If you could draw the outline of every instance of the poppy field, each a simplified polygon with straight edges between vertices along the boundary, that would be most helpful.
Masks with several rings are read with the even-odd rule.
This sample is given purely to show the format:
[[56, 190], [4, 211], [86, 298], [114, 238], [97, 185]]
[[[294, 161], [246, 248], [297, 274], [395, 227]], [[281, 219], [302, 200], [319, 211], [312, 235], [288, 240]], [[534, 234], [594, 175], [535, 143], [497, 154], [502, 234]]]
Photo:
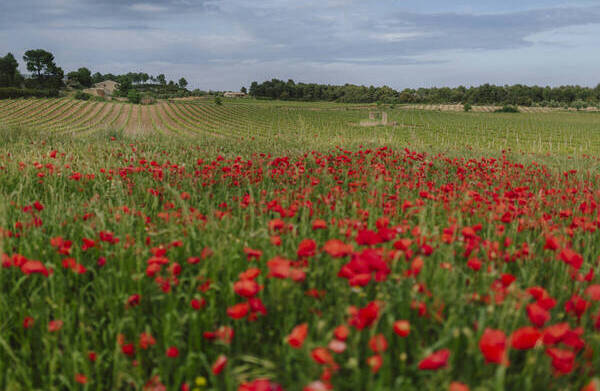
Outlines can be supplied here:
[[390, 116], [406, 126], [366, 130], [350, 126], [343, 115], [359, 119], [367, 112], [359, 107], [350, 113], [325, 106], [278, 107], [260, 102], [249, 108], [235, 126], [215, 124], [212, 129], [164, 127], [131, 134], [121, 129], [82, 128], [81, 134], [29, 128], [13, 119], [0, 126], [0, 390], [236, 390], [240, 391], [407, 390], [599, 390], [600, 346], [600, 184], [596, 114], [562, 113], [506, 115], [395, 110]]

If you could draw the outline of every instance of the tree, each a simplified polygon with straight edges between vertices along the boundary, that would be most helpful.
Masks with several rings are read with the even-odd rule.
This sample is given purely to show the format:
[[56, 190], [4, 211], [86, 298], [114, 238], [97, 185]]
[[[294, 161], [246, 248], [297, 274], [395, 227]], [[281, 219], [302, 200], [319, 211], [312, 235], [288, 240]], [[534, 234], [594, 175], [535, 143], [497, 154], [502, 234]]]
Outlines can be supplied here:
[[62, 85], [62, 80], [64, 76], [64, 71], [59, 67], [57, 67], [54, 61], [54, 55], [46, 50], [40, 49], [26, 51], [22, 59], [26, 62], [27, 70], [33, 73], [39, 87], [58, 88]]
[[134, 104], [139, 104], [141, 101], [141, 95], [136, 90], [132, 89], [128, 91], [127, 97], [129, 101], [130, 102]]
[[179, 87], [185, 89], [187, 87], [188, 83], [186, 79], [182, 77], [182, 78], [179, 79], [178, 83]]
[[247, 90], [245, 86], [243, 86], [242, 88], [241, 86], [240, 92], [244, 93], [245, 95], [247, 92]]
[[15, 58], [10, 52], [5, 56], [0, 58], [0, 87], [6, 87], [17, 86], [22, 82], [22, 77], [18, 71], [18, 63]]
[[132, 84], [131, 79], [130, 79], [126, 76], [120, 76], [118, 79], [119, 87], [118, 91], [120, 96], [124, 97], [128, 96], [128, 93], [131, 88], [132, 90]]
[[35, 50], [28, 50], [23, 57], [23, 60], [26, 62], [27, 70], [35, 74], [39, 80], [44, 74], [50, 74], [55, 70], [56, 66], [54, 62], [54, 55], [51, 53], [42, 49], [37, 49]]
[[164, 74], [159, 74], [156, 78], [156, 79], [159, 83], [160, 84], [164, 86], [167, 82], [166, 83], [166, 78]]
[[104, 78], [102, 74], [98, 72], [97, 72], [92, 75], [92, 83], [95, 84], [104, 81]]
[[82, 87], [91, 87], [92, 83], [92, 78], [90, 69], [83, 67], [75, 71], [67, 73], [67, 78], [71, 81], [75, 81], [79, 83]]

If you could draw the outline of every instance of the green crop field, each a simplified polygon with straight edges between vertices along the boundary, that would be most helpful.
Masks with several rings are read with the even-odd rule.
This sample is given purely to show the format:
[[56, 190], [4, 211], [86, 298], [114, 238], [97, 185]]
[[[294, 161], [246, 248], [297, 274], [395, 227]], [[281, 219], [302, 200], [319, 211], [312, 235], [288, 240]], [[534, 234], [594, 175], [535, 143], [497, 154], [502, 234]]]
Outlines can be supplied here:
[[[35, 390], [305, 390], [571, 390], [596, 390], [600, 364], [600, 257], [600, 113], [563, 111], [510, 113], [434, 111], [411, 107], [225, 99], [221, 106], [208, 99], [164, 101], [146, 106], [117, 102], [89, 102], [60, 98], [0, 101], [0, 390]], [[360, 127], [371, 111], [386, 111], [393, 126]]]

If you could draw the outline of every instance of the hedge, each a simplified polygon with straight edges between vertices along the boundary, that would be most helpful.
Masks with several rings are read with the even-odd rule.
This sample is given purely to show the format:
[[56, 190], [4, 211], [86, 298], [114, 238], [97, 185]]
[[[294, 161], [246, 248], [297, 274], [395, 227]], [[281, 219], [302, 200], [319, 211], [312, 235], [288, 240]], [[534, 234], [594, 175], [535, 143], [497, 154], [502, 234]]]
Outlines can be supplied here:
[[12, 87], [7, 87], [5, 88], [0, 88], [0, 99], [9, 99], [31, 97], [36, 97], [40, 98], [47, 97], [59, 97], [59, 91], [52, 89], [23, 89]]

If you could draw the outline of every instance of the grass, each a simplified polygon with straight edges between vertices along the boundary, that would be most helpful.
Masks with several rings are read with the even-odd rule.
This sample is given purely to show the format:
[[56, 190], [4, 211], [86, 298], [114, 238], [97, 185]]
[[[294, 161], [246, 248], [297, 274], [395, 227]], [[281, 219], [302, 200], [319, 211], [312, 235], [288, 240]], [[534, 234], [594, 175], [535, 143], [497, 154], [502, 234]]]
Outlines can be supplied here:
[[[600, 361], [597, 327], [599, 278], [589, 271], [597, 267], [599, 182], [600, 116], [594, 113], [523, 113], [435, 112], [397, 108], [387, 112], [398, 127], [364, 128], [350, 125], [368, 117], [369, 106], [325, 103], [272, 102], [225, 99], [221, 107], [210, 101], [170, 103], [172, 111], [156, 110], [152, 125], [157, 131], [136, 132], [103, 126], [87, 116], [94, 106], [86, 102], [63, 122], [0, 111], [0, 322], [0, 390], [132, 390], [137, 389], [234, 390], [264, 377], [288, 390], [319, 390], [330, 384], [337, 390], [461, 390], [459, 383], [473, 390], [577, 390], [594, 381]], [[523, 350], [513, 346], [524, 329], [534, 344]], [[444, 349], [450, 353], [447, 361], [433, 363], [425, 358]], [[395, 327], [400, 320], [410, 323], [410, 334], [402, 336]], [[552, 342], [550, 325], [569, 325]], [[114, 111], [131, 117], [131, 110], [121, 106]], [[339, 335], [339, 325], [349, 329], [347, 339]], [[14, 127], [22, 118], [29, 127]]]

